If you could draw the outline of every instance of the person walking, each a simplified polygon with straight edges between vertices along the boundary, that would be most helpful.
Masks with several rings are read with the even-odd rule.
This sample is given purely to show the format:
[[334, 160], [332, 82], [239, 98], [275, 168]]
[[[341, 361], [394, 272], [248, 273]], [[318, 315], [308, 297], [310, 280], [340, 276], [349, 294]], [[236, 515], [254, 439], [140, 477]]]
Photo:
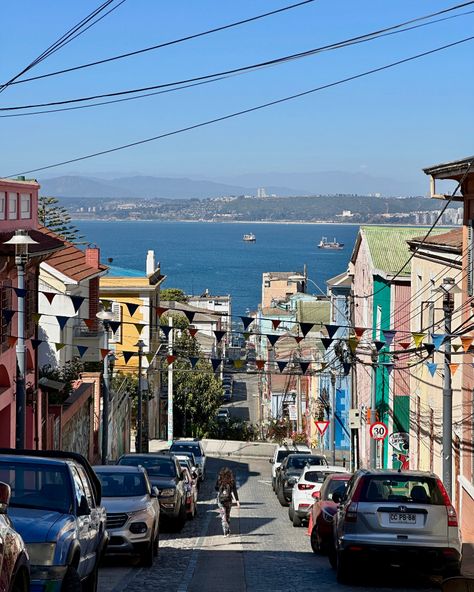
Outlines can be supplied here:
[[217, 502], [222, 524], [223, 533], [226, 537], [230, 535], [230, 516], [233, 499], [236, 501], [237, 507], [240, 507], [240, 503], [237, 491], [234, 475], [231, 469], [227, 467], [223, 467], [220, 471], [217, 478], [215, 489], [217, 492]]

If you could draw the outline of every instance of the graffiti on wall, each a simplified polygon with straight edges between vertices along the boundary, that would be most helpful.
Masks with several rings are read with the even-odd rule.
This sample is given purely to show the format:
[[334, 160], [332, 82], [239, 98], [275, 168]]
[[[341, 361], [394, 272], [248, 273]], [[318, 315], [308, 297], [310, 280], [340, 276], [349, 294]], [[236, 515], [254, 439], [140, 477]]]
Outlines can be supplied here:
[[389, 435], [388, 442], [393, 449], [392, 459], [394, 468], [402, 470], [409, 470], [409, 434], [405, 432], [397, 432]]

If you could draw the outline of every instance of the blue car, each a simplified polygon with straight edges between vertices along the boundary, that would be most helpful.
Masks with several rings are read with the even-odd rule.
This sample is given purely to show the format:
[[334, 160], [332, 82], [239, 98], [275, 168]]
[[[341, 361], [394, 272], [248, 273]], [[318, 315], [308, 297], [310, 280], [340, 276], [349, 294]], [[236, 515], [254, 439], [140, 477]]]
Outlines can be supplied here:
[[78, 454], [55, 451], [19, 451], [0, 448], [0, 480], [10, 485], [11, 489], [9, 516], [15, 528], [26, 544], [31, 566], [31, 592], [57, 592], [64, 590], [75, 592], [86, 590], [93, 592], [97, 589], [97, 576], [99, 563], [108, 541], [105, 510], [101, 505], [101, 490], [100, 483], [86, 459]]

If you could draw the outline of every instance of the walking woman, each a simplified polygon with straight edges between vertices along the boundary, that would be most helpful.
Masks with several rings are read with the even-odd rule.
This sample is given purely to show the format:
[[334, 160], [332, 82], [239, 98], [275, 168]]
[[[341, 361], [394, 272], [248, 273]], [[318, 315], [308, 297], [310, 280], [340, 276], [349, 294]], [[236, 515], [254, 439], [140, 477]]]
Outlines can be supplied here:
[[233, 499], [236, 501], [238, 508], [240, 505], [234, 475], [230, 468], [225, 467], [220, 470], [216, 483], [215, 488], [217, 492], [217, 502], [221, 518], [223, 533], [226, 538], [230, 533], [230, 515]]

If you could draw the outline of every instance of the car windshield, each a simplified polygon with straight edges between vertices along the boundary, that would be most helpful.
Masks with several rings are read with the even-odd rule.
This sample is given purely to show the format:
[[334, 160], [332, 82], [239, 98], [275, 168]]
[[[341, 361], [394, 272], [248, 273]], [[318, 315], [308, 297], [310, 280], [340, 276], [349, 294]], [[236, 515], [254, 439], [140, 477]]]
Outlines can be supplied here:
[[12, 461], [0, 461], [0, 481], [10, 484], [11, 490], [10, 506], [55, 511], [63, 513], [70, 513], [72, 506], [72, 495], [70, 478], [66, 467], [44, 465], [33, 463], [16, 463]]
[[307, 465], [325, 465], [326, 461], [324, 457], [312, 456], [308, 455], [307, 457], [296, 456], [288, 458], [288, 468], [296, 469], [301, 470]]
[[346, 491], [348, 482], [349, 482], [349, 478], [346, 480], [338, 479], [334, 479], [330, 480], [324, 493], [324, 500], [333, 500], [333, 494], [337, 492], [340, 496], [342, 498]]
[[360, 501], [367, 502], [393, 502], [406, 504], [415, 503], [434, 505], [444, 505], [443, 497], [435, 479], [431, 477], [408, 475], [401, 474], [393, 476], [371, 476], [364, 479], [364, 485], [361, 494]]
[[142, 466], [146, 469], [148, 474], [152, 476], [165, 477], [176, 477], [175, 463], [170, 459], [138, 456], [128, 456], [119, 459], [119, 464], [129, 466]]
[[122, 497], [143, 496], [148, 493], [144, 474], [142, 473], [130, 473], [126, 472], [122, 473], [119, 472], [115, 473], [96, 471], [102, 486], [102, 497]]
[[[279, 450], [277, 454], [276, 462], [280, 463], [287, 457], [291, 454], [293, 454], [296, 452], [293, 450]], [[302, 451], [298, 453], [301, 454], [310, 454], [310, 451], [304, 452], [306, 451]]]
[[182, 454], [187, 452], [192, 453], [196, 456], [201, 456], [201, 452], [199, 446], [198, 446], [187, 444], [176, 443], [171, 446], [170, 451], [174, 453]]

